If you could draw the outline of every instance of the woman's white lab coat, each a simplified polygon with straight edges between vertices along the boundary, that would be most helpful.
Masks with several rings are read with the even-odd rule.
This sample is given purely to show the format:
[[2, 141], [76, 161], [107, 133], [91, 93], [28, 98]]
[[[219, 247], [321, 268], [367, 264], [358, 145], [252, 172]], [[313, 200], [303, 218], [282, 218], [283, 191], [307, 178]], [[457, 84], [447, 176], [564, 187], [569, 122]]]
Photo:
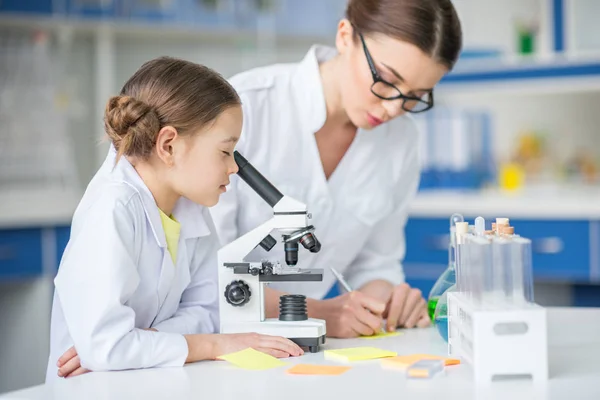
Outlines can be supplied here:
[[[185, 363], [188, 350], [183, 334], [215, 332], [218, 326], [217, 277], [217, 265], [216, 254], [218, 242], [208, 210], [184, 198], [179, 199], [173, 212], [174, 217], [181, 223], [181, 230], [176, 265], [174, 265], [166, 246], [165, 235], [155, 200], [131, 164], [123, 157], [115, 167], [115, 151], [111, 148], [106, 160], [89, 185], [74, 215], [70, 240], [63, 255], [55, 282], [51, 327], [51, 348], [47, 371], [47, 381], [57, 377], [57, 359], [74, 344], [79, 355], [82, 367], [95, 371], [155, 367], [180, 366]], [[146, 331], [142, 328], [156, 328], [159, 332]]]
[[[329, 179], [325, 177], [314, 135], [325, 123], [326, 109], [318, 63], [335, 55], [335, 49], [315, 45], [300, 63], [276, 65], [256, 69], [234, 76], [230, 81], [240, 94], [243, 103], [244, 121], [242, 137], [237, 149], [283, 193], [306, 203], [312, 215], [317, 237], [323, 244], [319, 254], [311, 254], [300, 246], [298, 267], [325, 268], [323, 282], [273, 284], [276, 288], [317, 298], [322, 298], [336, 281], [328, 267], [333, 266], [341, 272], [352, 286], [357, 288], [374, 279], [383, 279], [395, 284], [403, 283], [404, 277], [400, 262], [405, 252], [404, 230], [409, 202], [415, 195], [419, 180], [418, 149], [418, 135], [414, 121], [405, 115], [369, 131], [359, 130], [355, 139], [340, 163]], [[254, 228], [272, 216], [272, 210], [253, 190], [236, 176], [232, 176], [230, 189], [222, 196], [218, 205], [211, 210], [220, 238], [226, 243]], [[284, 264], [283, 244], [279, 244], [268, 253], [259, 248], [249, 257], [255, 259], [266, 258], [279, 260]]]

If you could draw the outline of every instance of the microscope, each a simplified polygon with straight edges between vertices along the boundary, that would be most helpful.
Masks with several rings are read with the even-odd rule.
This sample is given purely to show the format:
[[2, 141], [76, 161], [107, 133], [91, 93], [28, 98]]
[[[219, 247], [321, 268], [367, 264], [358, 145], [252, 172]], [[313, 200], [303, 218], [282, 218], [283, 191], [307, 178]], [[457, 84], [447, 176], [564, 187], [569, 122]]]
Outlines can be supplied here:
[[[326, 325], [324, 320], [308, 318], [307, 313], [305, 296], [292, 294], [281, 296], [279, 300], [279, 318], [266, 318], [265, 313], [264, 294], [265, 286], [271, 282], [302, 281], [323, 281], [323, 269], [303, 269], [295, 267], [298, 260], [299, 244], [312, 253], [319, 252], [321, 245], [314, 234], [314, 227], [307, 222], [310, 218], [306, 205], [290, 197], [285, 196], [246, 160], [239, 152], [235, 151], [234, 158], [239, 168], [238, 175], [264, 200], [273, 208], [273, 217], [261, 225], [218, 250], [219, 279], [220, 333], [245, 333], [249, 332], [286, 337], [313, 353], [318, 352], [320, 345], [325, 343]], [[271, 235], [275, 230], [280, 234], [285, 252], [285, 266], [278, 261], [249, 262], [244, 260], [247, 255], [259, 245], [268, 253], [278, 241]]]

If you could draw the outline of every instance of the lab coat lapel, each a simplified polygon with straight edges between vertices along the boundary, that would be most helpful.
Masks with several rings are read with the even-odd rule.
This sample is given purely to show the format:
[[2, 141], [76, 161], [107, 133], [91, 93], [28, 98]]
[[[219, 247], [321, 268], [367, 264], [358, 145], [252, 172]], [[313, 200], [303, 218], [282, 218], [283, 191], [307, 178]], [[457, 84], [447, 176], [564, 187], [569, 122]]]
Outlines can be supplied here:
[[170, 253], [166, 247], [163, 250], [163, 256], [159, 280], [158, 285], [159, 309], [162, 307], [171, 289], [176, 272], [175, 264], [174, 266]]
[[[113, 177], [120, 179], [135, 189], [140, 195], [146, 216], [153, 233], [154, 239], [162, 251], [162, 256], [161, 269], [159, 273], [158, 292], [159, 307], [161, 308], [171, 288], [175, 274], [175, 266], [172, 261], [171, 256], [167, 248], [166, 237], [162, 224], [157, 204], [152, 194], [139, 175], [133, 166], [123, 157], [118, 162], [113, 171]], [[107, 160], [110, 165], [114, 165], [114, 161], [116, 156], [116, 150], [111, 146]]]

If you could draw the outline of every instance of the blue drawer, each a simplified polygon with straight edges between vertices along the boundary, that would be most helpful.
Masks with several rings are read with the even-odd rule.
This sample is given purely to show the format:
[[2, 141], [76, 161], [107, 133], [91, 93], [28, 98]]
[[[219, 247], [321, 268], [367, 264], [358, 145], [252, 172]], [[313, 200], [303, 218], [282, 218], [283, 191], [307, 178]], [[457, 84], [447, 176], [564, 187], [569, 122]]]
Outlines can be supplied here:
[[[588, 221], [575, 221], [527, 220], [511, 219], [511, 225], [515, 227], [516, 233], [532, 240], [532, 257], [534, 276], [537, 280], [546, 280], [576, 282], [588, 282], [590, 278], [590, 226]], [[449, 220], [443, 219], [410, 218], [406, 227], [406, 241], [407, 249], [404, 263], [407, 277], [425, 279], [442, 270], [448, 259], [448, 242]]]
[[0, 12], [22, 13], [35, 14], [51, 14], [53, 10], [52, 0], [0, 0]]
[[17, 230], [6, 230], [0, 231], [0, 279], [17, 279], [38, 276], [42, 274], [42, 237], [40, 229], [19, 229]]
[[57, 227], [56, 230], [57, 251], [56, 252], [57, 256], [56, 265], [60, 265], [60, 262], [65, 249], [68, 243], [70, 236], [70, 227], [68, 226], [66, 227]]
[[404, 264], [428, 264], [447, 265], [448, 259], [449, 220], [437, 219], [415, 218], [410, 218], [407, 223], [405, 231], [406, 243], [406, 254]]
[[590, 278], [590, 239], [589, 234], [590, 226], [588, 221], [557, 221], [519, 220], [515, 219], [510, 222], [515, 228], [515, 232], [522, 236], [532, 240], [532, 256], [534, 275], [537, 280], [557, 280], [587, 282]]

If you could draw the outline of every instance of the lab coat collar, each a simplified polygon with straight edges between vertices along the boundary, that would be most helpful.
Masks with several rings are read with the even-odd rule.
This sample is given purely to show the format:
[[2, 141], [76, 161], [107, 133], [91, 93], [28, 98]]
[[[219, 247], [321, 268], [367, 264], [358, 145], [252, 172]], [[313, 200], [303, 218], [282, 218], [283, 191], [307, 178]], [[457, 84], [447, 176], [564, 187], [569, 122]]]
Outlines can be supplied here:
[[[125, 157], [122, 156], [115, 167], [116, 151], [112, 144], [105, 162], [106, 167], [112, 169], [110, 173], [113, 180], [124, 182], [137, 191], [140, 195], [146, 215], [152, 229], [155, 238], [160, 247], [167, 247], [166, 239], [160, 216], [158, 207], [152, 194], [135, 169], [132, 165]], [[181, 197], [177, 202], [173, 211], [173, 215], [181, 225], [180, 238], [185, 239], [206, 236], [211, 233], [209, 226], [204, 216], [204, 207], [193, 202], [187, 198]]]
[[333, 47], [317, 45], [313, 45], [300, 63], [292, 79], [293, 95], [296, 101], [295, 105], [301, 116], [301, 120], [306, 122], [307, 133], [313, 134], [323, 127], [326, 119], [326, 103], [319, 68], [319, 64], [332, 58], [338, 53]]

